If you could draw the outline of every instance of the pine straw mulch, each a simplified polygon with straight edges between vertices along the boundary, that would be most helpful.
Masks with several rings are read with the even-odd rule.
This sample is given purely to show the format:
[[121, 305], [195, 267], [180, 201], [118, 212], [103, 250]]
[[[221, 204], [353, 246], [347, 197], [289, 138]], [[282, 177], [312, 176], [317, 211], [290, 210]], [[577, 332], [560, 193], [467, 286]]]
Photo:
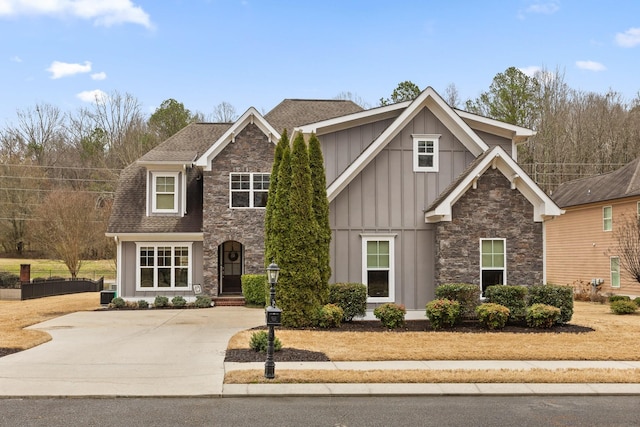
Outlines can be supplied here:
[[[480, 333], [492, 333], [543, 334], [578, 333], [593, 332], [594, 328], [572, 324], [557, 325], [549, 329], [530, 328], [524, 324], [511, 324], [498, 331], [490, 331], [484, 328], [477, 322], [463, 322], [450, 328], [442, 329], [443, 332]], [[392, 333], [415, 332], [433, 332], [428, 320], [407, 320], [403, 327], [391, 330], [387, 329], [378, 321], [355, 321], [344, 323], [338, 328], [330, 329], [322, 329], [311, 328], [307, 330], [319, 330], [338, 333], [347, 332], [369, 332]], [[285, 347], [274, 353], [274, 362], [319, 362], [332, 360], [325, 353], [300, 349]], [[265, 361], [266, 354], [245, 348], [228, 348], [225, 355], [225, 362], [261, 362]], [[252, 330], [265, 330], [265, 325]]]

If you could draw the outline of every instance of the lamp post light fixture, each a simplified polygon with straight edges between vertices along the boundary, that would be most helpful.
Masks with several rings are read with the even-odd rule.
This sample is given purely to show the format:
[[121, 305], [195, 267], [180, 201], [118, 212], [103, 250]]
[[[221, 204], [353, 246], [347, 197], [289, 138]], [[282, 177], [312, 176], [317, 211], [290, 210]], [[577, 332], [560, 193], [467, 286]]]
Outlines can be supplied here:
[[270, 304], [266, 309], [266, 322], [269, 331], [268, 336], [267, 359], [265, 363], [265, 378], [270, 379], [275, 378], [274, 345], [275, 337], [274, 327], [281, 324], [281, 318], [282, 310], [276, 307], [275, 291], [275, 287], [277, 284], [279, 273], [279, 266], [273, 262], [267, 267], [267, 274], [270, 286]]

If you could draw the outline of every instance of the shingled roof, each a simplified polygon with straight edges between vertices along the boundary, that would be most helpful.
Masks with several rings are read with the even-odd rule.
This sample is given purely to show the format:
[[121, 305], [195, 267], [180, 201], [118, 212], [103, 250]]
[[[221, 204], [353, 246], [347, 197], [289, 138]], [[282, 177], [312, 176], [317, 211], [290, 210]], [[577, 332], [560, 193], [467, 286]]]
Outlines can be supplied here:
[[619, 169], [605, 174], [571, 181], [561, 184], [551, 196], [554, 201], [562, 208], [640, 195], [640, 158], [638, 158]]
[[295, 127], [363, 111], [363, 108], [351, 101], [347, 100], [316, 100], [294, 99], [285, 99], [264, 116], [267, 121], [280, 133], [286, 128], [290, 136]]
[[168, 161], [173, 162], [183, 162], [187, 163], [195, 161], [196, 158], [201, 155], [228, 129], [233, 125], [230, 123], [192, 123], [187, 126], [151, 150], [140, 158], [138, 162], [147, 163], [151, 163]]

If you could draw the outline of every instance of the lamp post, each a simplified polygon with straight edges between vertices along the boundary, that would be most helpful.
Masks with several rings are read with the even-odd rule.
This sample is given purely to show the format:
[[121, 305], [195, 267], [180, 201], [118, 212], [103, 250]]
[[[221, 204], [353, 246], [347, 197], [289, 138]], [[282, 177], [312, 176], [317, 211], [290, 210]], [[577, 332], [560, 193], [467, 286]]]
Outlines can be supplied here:
[[270, 286], [270, 304], [266, 309], [266, 321], [269, 331], [268, 336], [267, 359], [265, 363], [265, 378], [270, 379], [275, 378], [274, 345], [275, 335], [274, 327], [281, 324], [281, 309], [277, 308], [275, 297], [275, 287], [277, 283], [279, 274], [279, 266], [273, 262], [267, 267], [267, 274]]

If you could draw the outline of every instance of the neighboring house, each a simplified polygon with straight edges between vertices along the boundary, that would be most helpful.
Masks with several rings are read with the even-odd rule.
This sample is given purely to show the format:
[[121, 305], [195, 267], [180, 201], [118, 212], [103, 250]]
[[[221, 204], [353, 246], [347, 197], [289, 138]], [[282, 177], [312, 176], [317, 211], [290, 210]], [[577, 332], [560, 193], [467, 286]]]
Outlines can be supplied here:
[[534, 134], [531, 130], [453, 109], [430, 87], [415, 100], [364, 111], [349, 101], [285, 100], [263, 117], [252, 107], [233, 124], [191, 124], [123, 171], [107, 234], [117, 239], [118, 295], [131, 299], [151, 298], [158, 294], [193, 296], [192, 285], [199, 282], [212, 297], [240, 294], [240, 274], [264, 272], [264, 210], [275, 143], [285, 127], [291, 135], [316, 133], [321, 142], [324, 154], [330, 205], [332, 282], [359, 282], [367, 284], [370, 303], [398, 302], [410, 309], [423, 309], [439, 284], [454, 282], [475, 283], [483, 289], [492, 284], [538, 284], [544, 282], [544, 220], [563, 212], [517, 165], [517, 146]]
[[640, 159], [636, 159], [618, 170], [605, 174], [564, 183], [553, 193], [552, 198], [566, 213], [561, 217], [552, 219], [546, 222], [547, 257], [547, 280], [552, 283], [572, 285], [578, 281], [589, 282], [595, 279], [602, 279], [600, 292], [636, 296], [640, 296], [640, 285], [624, 269], [620, 261], [621, 255], [618, 249], [617, 231], [627, 220], [636, 221], [640, 212]]

